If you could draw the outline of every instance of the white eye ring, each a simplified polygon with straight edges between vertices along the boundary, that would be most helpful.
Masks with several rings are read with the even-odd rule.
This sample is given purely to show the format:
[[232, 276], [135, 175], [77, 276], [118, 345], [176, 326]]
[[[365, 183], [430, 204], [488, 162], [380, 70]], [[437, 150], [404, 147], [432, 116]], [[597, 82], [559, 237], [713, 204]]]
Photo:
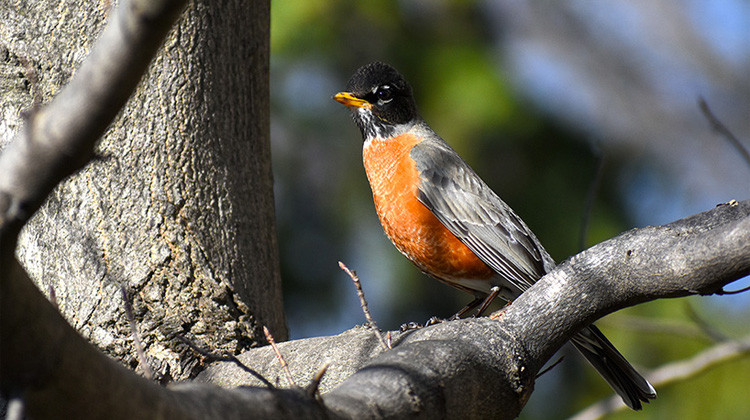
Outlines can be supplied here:
[[393, 92], [390, 85], [382, 85], [374, 88], [373, 93], [377, 98], [380, 104], [384, 104], [389, 102], [393, 100]]

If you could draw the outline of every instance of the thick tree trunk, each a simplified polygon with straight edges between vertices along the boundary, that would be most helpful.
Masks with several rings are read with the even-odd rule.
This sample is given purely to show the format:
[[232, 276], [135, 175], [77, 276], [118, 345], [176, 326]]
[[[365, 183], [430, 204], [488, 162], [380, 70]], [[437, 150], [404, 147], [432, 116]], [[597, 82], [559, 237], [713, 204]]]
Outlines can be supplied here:
[[[274, 220], [269, 140], [268, 71], [269, 2], [225, 1], [211, 7], [198, 1], [190, 3], [136, 92], [99, 145], [100, 157], [59, 186], [23, 231], [17, 256], [42, 291], [53, 291], [61, 312], [82, 334], [105, 351], [132, 366], [138, 365], [120, 291], [123, 285], [131, 295], [141, 337], [154, 369], [177, 379], [194, 375], [198, 364], [192, 353], [170, 340], [176, 332], [214, 349], [238, 352], [258, 342], [259, 327], [266, 324], [279, 340], [287, 336], [283, 313]], [[37, 96], [44, 103], [65, 85], [109, 18], [100, 2], [49, 4], [45, 2], [15, 2], [0, 9], [0, 60], [3, 120], [0, 127], [5, 142], [19, 126], [21, 111], [31, 106]]]

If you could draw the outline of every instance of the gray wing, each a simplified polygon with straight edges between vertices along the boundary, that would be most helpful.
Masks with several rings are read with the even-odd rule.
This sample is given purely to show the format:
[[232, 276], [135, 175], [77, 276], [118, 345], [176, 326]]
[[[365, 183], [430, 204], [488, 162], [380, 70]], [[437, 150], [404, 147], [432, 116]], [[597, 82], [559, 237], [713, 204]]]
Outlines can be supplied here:
[[528, 288], [550, 268], [554, 266], [554, 262], [527, 226], [479, 177], [442, 139], [427, 138], [412, 149], [411, 156], [416, 161], [420, 179], [418, 198], [454, 235], [507, 282], [519, 294]]

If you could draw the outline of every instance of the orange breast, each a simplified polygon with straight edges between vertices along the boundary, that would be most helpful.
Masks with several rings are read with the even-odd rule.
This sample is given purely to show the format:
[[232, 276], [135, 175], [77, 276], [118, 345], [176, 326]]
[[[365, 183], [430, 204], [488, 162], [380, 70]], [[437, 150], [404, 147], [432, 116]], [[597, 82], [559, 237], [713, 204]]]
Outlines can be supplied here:
[[366, 144], [363, 153], [363, 161], [372, 190], [377, 213], [386, 234], [398, 249], [421, 269], [439, 279], [451, 283], [457, 279], [487, 279], [495, 273], [440, 222], [417, 198], [419, 176], [414, 162], [409, 155], [411, 148], [422, 139], [409, 134], [404, 134], [388, 140], [375, 139]]

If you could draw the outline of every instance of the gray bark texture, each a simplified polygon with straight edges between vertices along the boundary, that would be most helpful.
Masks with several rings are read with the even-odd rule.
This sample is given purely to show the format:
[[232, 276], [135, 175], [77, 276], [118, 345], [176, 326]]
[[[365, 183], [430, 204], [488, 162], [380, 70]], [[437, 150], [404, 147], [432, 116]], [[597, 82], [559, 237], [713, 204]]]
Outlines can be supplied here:
[[[159, 51], [137, 89], [98, 144], [94, 160], [57, 187], [22, 232], [17, 256], [41, 291], [54, 293], [59, 310], [82, 335], [107, 353], [135, 368], [138, 364], [120, 290], [123, 286], [128, 290], [146, 352], [157, 375], [180, 379], [191, 377], [202, 368], [196, 354], [172, 339], [178, 333], [213, 349], [235, 353], [264, 341], [260, 327], [265, 324], [279, 340], [286, 338], [275, 231], [269, 137], [268, 56], [269, 2], [225, 1], [213, 6], [198, 1], [189, 3]], [[0, 5], [0, 72], [3, 146], [20, 127], [24, 110], [49, 101], [67, 84], [112, 15], [106, 2], [15, 2]], [[67, 112], [101, 114], [101, 109], [87, 109], [88, 103], [72, 103]]]

